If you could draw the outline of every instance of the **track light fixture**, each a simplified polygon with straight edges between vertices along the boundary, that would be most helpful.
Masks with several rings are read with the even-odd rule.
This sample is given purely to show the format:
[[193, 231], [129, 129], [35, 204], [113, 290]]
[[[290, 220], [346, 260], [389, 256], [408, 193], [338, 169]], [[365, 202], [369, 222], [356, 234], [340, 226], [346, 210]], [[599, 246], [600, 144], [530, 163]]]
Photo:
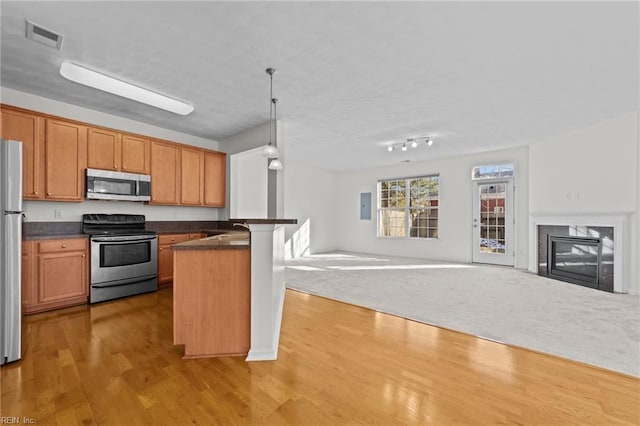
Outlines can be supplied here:
[[387, 146], [387, 151], [391, 152], [395, 151], [398, 146], [403, 151], [407, 151], [409, 145], [412, 148], [417, 148], [420, 142], [425, 142], [428, 146], [432, 146], [434, 142], [433, 138], [430, 136], [423, 136], [419, 137], [413, 138], [408, 138], [401, 142], [391, 144]]

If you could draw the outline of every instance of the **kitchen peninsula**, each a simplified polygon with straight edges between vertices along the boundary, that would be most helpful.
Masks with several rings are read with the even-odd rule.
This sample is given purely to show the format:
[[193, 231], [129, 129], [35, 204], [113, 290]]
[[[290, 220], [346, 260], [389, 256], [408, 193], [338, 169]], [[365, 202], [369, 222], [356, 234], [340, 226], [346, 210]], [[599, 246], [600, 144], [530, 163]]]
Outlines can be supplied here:
[[284, 225], [297, 223], [296, 219], [232, 219], [233, 230], [201, 239], [173, 245], [174, 257], [174, 344], [184, 344], [185, 358], [247, 355], [246, 361], [273, 360], [277, 358], [278, 346], [285, 290], [284, 263]]

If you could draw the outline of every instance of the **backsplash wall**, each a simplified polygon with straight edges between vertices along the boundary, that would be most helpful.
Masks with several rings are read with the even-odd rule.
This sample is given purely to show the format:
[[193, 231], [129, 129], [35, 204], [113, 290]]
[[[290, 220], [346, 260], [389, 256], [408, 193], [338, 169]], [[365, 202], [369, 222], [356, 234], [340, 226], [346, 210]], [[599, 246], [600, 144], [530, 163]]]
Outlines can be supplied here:
[[23, 201], [23, 208], [27, 222], [50, 222], [54, 221], [67, 222], [82, 221], [82, 214], [89, 213], [112, 213], [135, 214], [144, 214], [147, 221], [185, 220], [202, 221], [213, 221], [218, 220], [220, 209], [205, 207], [166, 206], [148, 205], [141, 202], [88, 200], [80, 203], [41, 201]]

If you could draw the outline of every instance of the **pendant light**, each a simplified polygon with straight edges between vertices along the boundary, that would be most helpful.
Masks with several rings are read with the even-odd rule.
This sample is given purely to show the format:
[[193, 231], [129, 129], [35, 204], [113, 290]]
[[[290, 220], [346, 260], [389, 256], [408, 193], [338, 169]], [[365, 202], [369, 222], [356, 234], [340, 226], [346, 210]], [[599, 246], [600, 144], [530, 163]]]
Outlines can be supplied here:
[[[274, 137], [276, 153], [276, 158], [272, 159], [269, 164], [268, 168], [271, 170], [280, 170], [284, 167], [282, 163], [277, 157], [277, 108], [278, 98], [272, 98], [271, 102], [272, 102], [274, 114], [274, 119], [275, 123], [274, 128]], [[270, 127], [270, 133], [271, 131], [271, 125]], [[270, 140], [271, 142], [271, 135]]]
[[273, 95], [273, 76], [276, 72], [276, 68], [268, 68], [264, 71], [269, 75], [270, 79], [270, 101], [269, 135], [269, 140], [268, 144], [263, 147], [263, 156], [267, 158], [277, 158], [279, 153], [276, 146], [272, 145], [272, 133], [273, 111], [274, 100]]

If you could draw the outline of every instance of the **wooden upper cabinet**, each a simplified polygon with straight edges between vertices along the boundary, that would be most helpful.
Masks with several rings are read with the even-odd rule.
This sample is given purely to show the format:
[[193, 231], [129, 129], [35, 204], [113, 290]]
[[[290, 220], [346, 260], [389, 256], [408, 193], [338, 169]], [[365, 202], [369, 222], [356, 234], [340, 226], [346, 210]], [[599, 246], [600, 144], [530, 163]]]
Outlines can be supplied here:
[[204, 205], [212, 207], [224, 207], [226, 194], [225, 190], [226, 184], [226, 154], [222, 153], [205, 151], [204, 156]]
[[45, 153], [46, 162], [45, 169], [45, 198], [49, 200], [70, 201], [84, 201], [84, 173], [87, 161], [87, 127], [76, 123], [53, 119], [46, 119], [46, 130]]
[[23, 145], [23, 199], [82, 202], [85, 196], [85, 168], [91, 168], [151, 175], [151, 204], [220, 207], [225, 206], [226, 168], [226, 154], [201, 148], [111, 130], [7, 105], [1, 105], [0, 138], [21, 141]]
[[203, 180], [204, 182], [204, 152], [202, 149], [182, 147], [181, 152], [181, 204], [186, 205], [194, 205], [198, 206], [203, 205], [204, 189]]
[[1, 112], [2, 114], [1, 127], [1, 137], [6, 140], [13, 140], [22, 142], [23, 150], [23, 198], [28, 199], [42, 199], [44, 196], [44, 154], [45, 120], [39, 115], [23, 112], [15, 111], [9, 108], [3, 107]]
[[121, 142], [122, 150], [121, 170], [124, 172], [146, 174], [150, 174], [150, 144], [148, 139], [131, 135], [123, 134]]
[[149, 140], [145, 138], [99, 128], [89, 127], [88, 132], [87, 155], [87, 166], [90, 168], [145, 174], [149, 174], [150, 170], [150, 151]]
[[154, 140], [151, 143], [151, 204], [164, 204], [175, 205], [179, 204], [180, 198], [180, 173], [181, 167], [180, 156], [181, 146], [176, 144]]
[[120, 133], [112, 131], [90, 127], [88, 130], [87, 151], [87, 167], [92, 168], [107, 170], [119, 171], [121, 166], [120, 162], [121, 156], [121, 137]]

